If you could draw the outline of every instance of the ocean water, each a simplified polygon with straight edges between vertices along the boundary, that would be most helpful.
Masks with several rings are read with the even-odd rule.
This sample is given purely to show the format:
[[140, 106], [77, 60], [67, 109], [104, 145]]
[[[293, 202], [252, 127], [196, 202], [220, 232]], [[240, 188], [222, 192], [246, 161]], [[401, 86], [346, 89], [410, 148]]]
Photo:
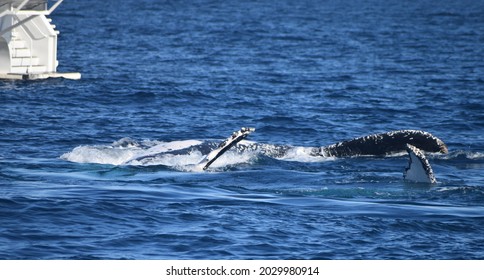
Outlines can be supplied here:
[[[230, 1], [83, 0], [63, 2], [51, 17], [60, 32], [58, 47], [59, 72], [80, 71], [83, 79], [76, 81], [57, 79], [38, 81], [0, 81], [0, 259], [484, 259], [484, 16], [484, 1]], [[435, 185], [405, 183], [402, 174], [408, 160], [404, 153], [383, 157], [317, 158], [307, 155], [305, 147], [317, 147], [360, 136], [401, 129], [418, 129], [432, 133], [448, 144], [449, 154], [427, 154], [438, 181]], [[257, 128], [247, 139], [260, 144], [293, 146], [292, 153], [280, 159], [255, 152], [230, 150], [204, 173], [191, 168], [207, 151], [192, 148], [192, 144], [201, 144], [208, 149], [243, 126]], [[129, 160], [147, 154], [158, 154], [149, 161]]]

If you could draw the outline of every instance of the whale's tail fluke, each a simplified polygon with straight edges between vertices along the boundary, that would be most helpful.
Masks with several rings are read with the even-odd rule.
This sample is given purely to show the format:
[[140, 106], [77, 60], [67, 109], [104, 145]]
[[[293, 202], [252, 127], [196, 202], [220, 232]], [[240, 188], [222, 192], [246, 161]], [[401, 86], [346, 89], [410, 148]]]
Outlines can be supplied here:
[[201, 169], [205, 170], [218, 158], [229, 149], [245, 138], [251, 133], [255, 131], [255, 128], [250, 128], [242, 127], [239, 131], [235, 131], [232, 135], [218, 145], [217, 149], [212, 151], [197, 164]]
[[390, 132], [365, 136], [346, 141], [341, 142], [331, 145], [313, 149], [312, 155], [316, 156], [333, 157], [345, 157], [367, 155], [381, 156], [405, 151], [407, 149], [406, 145], [409, 144], [427, 152], [434, 152], [447, 153], [448, 151], [446, 144], [438, 138], [427, 132], [416, 130], [400, 130]]
[[409, 162], [407, 167], [404, 172], [404, 179], [411, 182], [432, 184], [436, 183], [436, 181], [432, 168], [424, 154], [421, 150], [412, 145], [407, 144], [406, 149], [409, 155]]

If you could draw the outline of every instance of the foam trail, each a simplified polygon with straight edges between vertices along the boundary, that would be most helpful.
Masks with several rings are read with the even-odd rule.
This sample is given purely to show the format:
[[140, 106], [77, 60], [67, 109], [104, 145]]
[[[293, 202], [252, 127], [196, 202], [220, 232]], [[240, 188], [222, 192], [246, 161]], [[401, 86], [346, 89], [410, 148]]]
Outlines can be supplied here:
[[[75, 148], [70, 152], [61, 155], [61, 159], [73, 162], [82, 163], [91, 163], [117, 165], [141, 165], [142, 159], [146, 159], [158, 155], [165, 155], [159, 163], [168, 163], [171, 161], [168, 159], [174, 155], [168, 154], [181, 150], [187, 149], [193, 146], [199, 145], [203, 142], [196, 140], [191, 140], [167, 142], [149, 141], [144, 141], [141, 144], [128, 138], [123, 138], [110, 145], [80, 146]], [[198, 161], [203, 155], [191, 155], [188, 153], [182, 156], [197, 157]], [[145, 164], [147, 165], [154, 165], [153, 164]]]
[[[206, 156], [207, 152], [213, 150], [217, 145], [215, 142], [194, 140], [188, 140], [167, 142], [151, 141], [144, 141], [139, 143], [129, 138], [123, 138], [109, 145], [78, 146], [71, 151], [63, 154], [60, 158], [67, 161], [79, 163], [89, 163], [113, 165], [142, 166], [164, 166], [171, 167], [177, 170], [186, 171], [201, 171], [204, 169], [196, 167]], [[219, 156], [211, 165], [215, 169], [219, 169], [231, 165], [246, 163], [253, 159], [259, 153], [256, 151], [242, 151], [235, 147], [234, 149]]]
[[123, 164], [131, 159], [136, 156], [140, 151], [136, 149], [124, 149], [117, 148], [98, 146], [80, 146], [75, 148], [70, 152], [63, 154], [60, 158], [71, 162], [82, 163], [93, 163], [102, 164], [119, 165]]
[[294, 147], [287, 149], [287, 150], [284, 156], [278, 158], [278, 159], [287, 161], [308, 162], [319, 162], [331, 160], [335, 160], [337, 158], [333, 157], [325, 157], [317, 156], [312, 153], [313, 149], [314, 148], [302, 147]]

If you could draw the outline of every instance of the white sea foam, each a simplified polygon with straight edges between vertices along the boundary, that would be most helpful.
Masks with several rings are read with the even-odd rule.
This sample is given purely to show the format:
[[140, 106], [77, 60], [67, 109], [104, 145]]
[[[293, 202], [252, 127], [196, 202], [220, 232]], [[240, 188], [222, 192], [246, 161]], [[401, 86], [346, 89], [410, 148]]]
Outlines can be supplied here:
[[[146, 140], [139, 143], [129, 138], [124, 138], [115, 142], [111, 145], [80, 146], [75, 148], [70, 152], [64, 154], [59, 158], [69, 161], [79, 163], [91, 163], [117, 165], [152, 166], [160, 165], [173, 167], [176, 169], [184, 171], [202, 171], [197, 165], [204, 157], [201, 151], [196, 148], [204, 142], [196, 140], [190, 140], [166, 142], [152, 141]], [[257, 152], [251, 151], [246, 151], [242, 153], [235, 151], [228, 151], [215, 161], [211, 168], [213, 169], [222, 168], [229, 165], [244, 163], [250, 161]], [[186, 149], [188, 150], [178, 153], [176, 152]], [[193, 147], [193, 149], [188, 148]]]
[[103, 164], [120, 165], [126, 162], [134, 157], [139, 153], [140, 149], [124, 148], [117, 148], [102, 146], [80, 146], [75, 148], [70, 152], [63, 154], [60, 158], [68, 161], [80, 163], [94, 163]]
[[296, 147], [289, 149], [283, 157], [279, 158], [281, 160], [291, 161], [306, 162], [320, 162], [324, 161], [333, 160], [336, 158], [332, 157], [324, 157], [311, 155], [313, 148], [309, 147]]
[[188, 148], [194, 146], [202, 144], [202, 141], [194, 140], [183, 140], [179, 141], [165, 142], [160, 142], [146, 141], [142, 143], [155, 143], [155, 145], [151, 147], [147, 150], [147, 152], [152, 153], [160, 153], [174, 151]]
[[164, 153], [158, 154], [158, 153], [151, 155], [153, 156], [147, 155], [143, 155], [147, 157], [141, 159], [137, 159], [131, 160], [127, 162], [128, 165], [145, 166], [154, 166], [159, 165], [175, 167], [194, 165], [198, 163], [204, 156], [198, 151], [193, 151], [186, 154], [176, 154]]
[[479, 159], [484, 158], [484, 153], [480, 152], [473, 152], [475, 153], [470, 153], [466, 156], [470, 159]]

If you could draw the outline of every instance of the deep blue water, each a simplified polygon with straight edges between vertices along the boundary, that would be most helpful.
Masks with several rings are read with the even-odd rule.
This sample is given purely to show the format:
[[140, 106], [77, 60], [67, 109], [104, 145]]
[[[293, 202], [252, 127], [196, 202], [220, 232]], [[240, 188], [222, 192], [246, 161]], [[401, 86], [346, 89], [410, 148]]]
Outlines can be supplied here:
[[[82, 80], [0, 81], [0, 259], [484, 259], [484, 1], [163, 1], [67, 0], [51, 16], [60, 31], [58, 56], [60, 72], [80, 71]], [[147, 147], [158, 147], [180, 140], [220, 141], [244, 125], [258, 129], [248, 138], [259, 143], [291, 145], [297, 147], [321, 146], [364, 135], [400, 129], [422, 129], [446, 141], [450, 152], [446, 155], [427, 155], [439, 182], [433, 186], [406, 183], [401, 177], [408, 160], [406, 156], [315, 159], [301, 154], [285, 160], [250, 154], [230, 153], [208, 172], [193, 172], [183, 167], [200, 157], [195, 153], [166, 157], [150, 165], [118, 164], [135, 149], [114, 149], [112, 143], [127, 137]]]

